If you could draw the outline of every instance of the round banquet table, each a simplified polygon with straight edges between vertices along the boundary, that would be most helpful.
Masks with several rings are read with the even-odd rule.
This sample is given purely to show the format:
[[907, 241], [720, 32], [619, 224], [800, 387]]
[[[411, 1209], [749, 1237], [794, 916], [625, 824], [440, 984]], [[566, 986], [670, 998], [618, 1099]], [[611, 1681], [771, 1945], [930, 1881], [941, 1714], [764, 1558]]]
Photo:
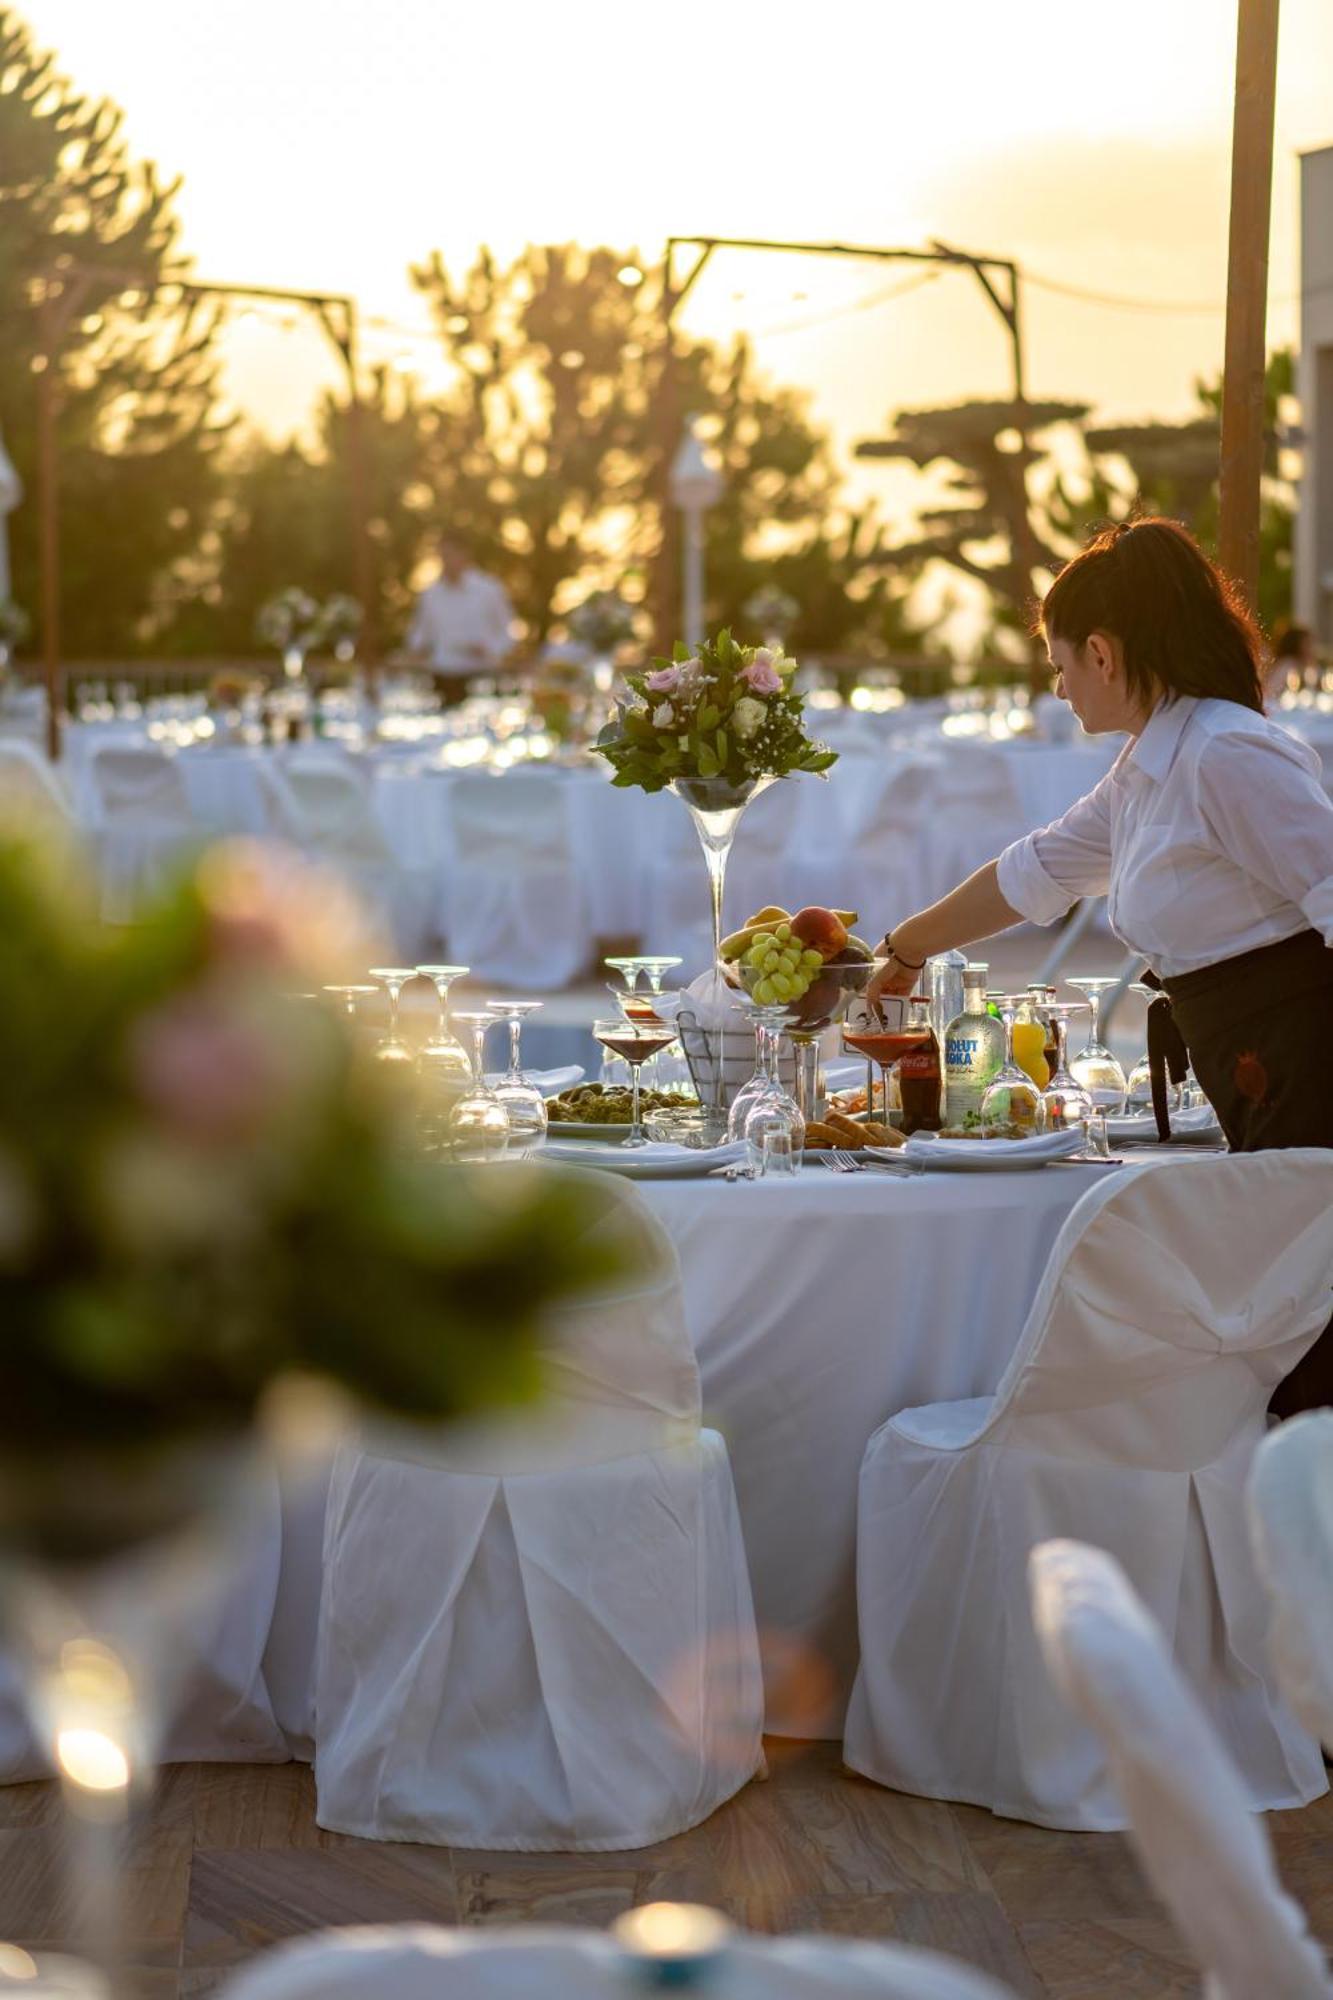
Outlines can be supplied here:
[[911, 1179], [872, 1172], [839, 1176], [810, 1161], [793, 1180], [644, 1182], [641, 1190], [670, 1233], [680, 1256], [688, 1318], [700, 1366], [706, 1421], [725, 1435], [733, 1470], [766, 1666], [767, 1730], [775, 1734], [839, 1736], [857, 1659], [854, 1563], [857, 1484], [864, 1447], [877, 1427], [904, 1408], [993, 1392], [1015, 1347], [1057, 1234], [1075, 1203], [1108, 1169], [1060, 1165], [1033, 1172], [930, 1174]]

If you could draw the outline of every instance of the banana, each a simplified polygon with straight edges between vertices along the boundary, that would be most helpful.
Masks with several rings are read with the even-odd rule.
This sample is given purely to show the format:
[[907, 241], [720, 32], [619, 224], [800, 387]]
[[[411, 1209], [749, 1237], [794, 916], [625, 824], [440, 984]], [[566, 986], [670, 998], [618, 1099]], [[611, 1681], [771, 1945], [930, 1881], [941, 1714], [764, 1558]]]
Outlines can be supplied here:
[[730, 962], [741, 958], [755, 938], [772, 930], [777, 919], [764, 923], [752, 922], [722, 940], [719, 949], [721, 959]]
[[859, 917], [859, 912], [854, 910], [836, 909], [831, 913], [840, 920], [848, 930], [852, 930]]
[[765, 929], [784, 921], [790, 921], [791, 913], [780, 906], [769, 905], [763, 908], [748, 920], [747, 928]]

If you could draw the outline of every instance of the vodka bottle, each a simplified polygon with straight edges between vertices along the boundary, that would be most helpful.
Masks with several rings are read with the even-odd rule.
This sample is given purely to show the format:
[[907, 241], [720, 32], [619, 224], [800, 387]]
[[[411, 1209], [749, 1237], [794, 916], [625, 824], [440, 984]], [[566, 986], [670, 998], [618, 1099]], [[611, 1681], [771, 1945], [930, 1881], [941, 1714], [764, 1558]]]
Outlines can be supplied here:
[[926, 967], [925, 988], [929, 996], [930, 1008], [930, 1023], [939, 1047], [944, 1049], [947, 1026], [964, 1008], [964, 974], [968, 963], [963, 952], [955, 950], [930, 958]]
[[945, 1125], [950, 1128], [979, 1128], [981, 1103], [987, 1089], [1005, 1061], [1005, 1032], [1001, 1023], [987, 1011], [986, 988], [989, 968], [987, 963], [967, 963], [964, 974], [964, 997], [961, 1011], [948, 1023], [945, 1033]]

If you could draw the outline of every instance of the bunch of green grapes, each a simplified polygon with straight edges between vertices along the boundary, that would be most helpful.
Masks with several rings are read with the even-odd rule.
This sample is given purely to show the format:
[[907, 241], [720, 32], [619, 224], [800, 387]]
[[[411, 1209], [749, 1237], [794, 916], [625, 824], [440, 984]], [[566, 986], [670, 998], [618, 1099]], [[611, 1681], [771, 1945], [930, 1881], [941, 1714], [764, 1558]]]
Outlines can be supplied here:
[[755, 938], [746, 952], [746, 963], [761, 975], [750, 989], [755, 1000], [766, 1007], [796, 1001], [804, 996], [824, 962], [820, 951], [802, 947], [801, 940], [793, 936], [790, 924], [782, 921], [774, 929]]

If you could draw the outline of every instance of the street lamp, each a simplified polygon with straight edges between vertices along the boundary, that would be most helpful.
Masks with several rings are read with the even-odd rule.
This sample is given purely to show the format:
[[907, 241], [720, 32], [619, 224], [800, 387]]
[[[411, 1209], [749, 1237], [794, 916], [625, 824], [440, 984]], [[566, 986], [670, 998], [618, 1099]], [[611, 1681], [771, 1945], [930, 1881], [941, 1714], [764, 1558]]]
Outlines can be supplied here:
[[684, 602], [683, 617], [685, 643], [694, 651], [703, 641], [704, 571], [704, 513], [720, 500], [724, 487], [720, 455], [699, 433], [698, 419], [690, 419], [670, 469], [670, 498], [682, 515], [685, 528], [683, 567]]

